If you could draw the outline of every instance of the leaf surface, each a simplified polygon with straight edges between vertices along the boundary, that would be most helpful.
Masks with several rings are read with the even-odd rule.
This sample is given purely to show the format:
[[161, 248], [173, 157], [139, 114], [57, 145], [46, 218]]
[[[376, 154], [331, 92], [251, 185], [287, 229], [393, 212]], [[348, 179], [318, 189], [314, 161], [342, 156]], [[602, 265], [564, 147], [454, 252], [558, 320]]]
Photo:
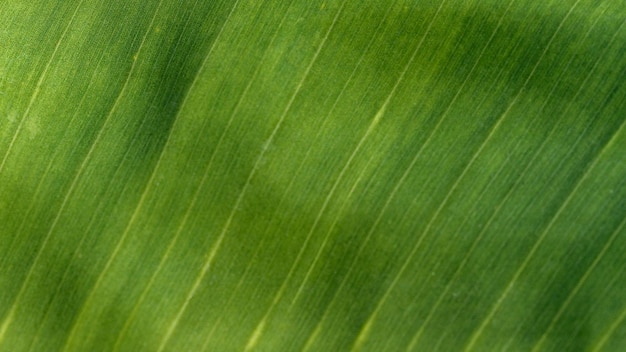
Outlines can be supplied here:
[[0, 319], [0, 351], [161, 351], [298, 350], [533, 351], [625, 350], [626, 343], [626, 3], [619, 1], [567, 0], [440, 0], [338, 1], [161, 0], [113, 2], [101, 0], [33, 1], [9, 0], [0, 7]]

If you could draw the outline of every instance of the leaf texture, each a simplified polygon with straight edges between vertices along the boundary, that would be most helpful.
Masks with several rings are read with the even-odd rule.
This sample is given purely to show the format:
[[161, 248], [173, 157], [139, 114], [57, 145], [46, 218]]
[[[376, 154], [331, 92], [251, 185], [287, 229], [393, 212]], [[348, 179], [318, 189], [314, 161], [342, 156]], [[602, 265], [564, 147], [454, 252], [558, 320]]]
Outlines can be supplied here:
[[0, 8], [0, 214], [0, 351], [293, 351], [457, 351], [620, 351], [626, 348], [626, 5], [625, 1], [564, 0], [328, 0], [318, 1], [182, 0], [114, 1], [94, 0], [38, 1], [8, 0]]

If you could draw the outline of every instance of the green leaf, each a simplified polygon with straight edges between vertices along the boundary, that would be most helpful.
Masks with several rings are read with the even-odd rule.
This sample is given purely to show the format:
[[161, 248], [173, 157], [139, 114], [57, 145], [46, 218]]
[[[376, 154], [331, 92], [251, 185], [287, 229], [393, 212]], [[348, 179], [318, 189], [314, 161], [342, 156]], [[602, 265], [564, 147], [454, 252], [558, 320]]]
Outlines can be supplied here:
[[252, 1], [248, 0], [44, 1], [9, 0], [0, 5], [0, 336], [0, 351], [225, 351], [236, 350], [493, 351], [623, 351], [626, 345], [626, 2], [614, 0], [318, 0]]

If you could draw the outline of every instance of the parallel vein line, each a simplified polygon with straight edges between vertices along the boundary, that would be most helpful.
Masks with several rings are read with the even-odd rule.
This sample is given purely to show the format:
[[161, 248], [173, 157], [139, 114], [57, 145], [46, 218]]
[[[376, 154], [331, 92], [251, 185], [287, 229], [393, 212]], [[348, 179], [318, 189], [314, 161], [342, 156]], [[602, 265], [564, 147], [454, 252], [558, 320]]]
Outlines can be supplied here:
[[[533, 348], [533, 351], [537, 351], [542, 346], [551, 330], [554, 328], [556, 323], [567, 308], [575, 296], [596, 266], [600, 261], [608, 250], [616, 238], [618, 231], [619, 233], [626, 223], [626, 218], [612, 234], [607, 241], [592, 263], [587, 269], [574, 288], [568, 295], [568, 296], [559, 309], [542, 335]], [[596, 68], [604, 56], [604, 54], [598, 56], [599, 57], [594, 66], [583, 83], [581, 85], [576, 95], [581, 92], [584, 85]], [[605, 53], [614, 41], [620, 30], [626, 22], [622, 22], [614, 34], [609, 42], [605, 47]]]
[[[577, 140], [573, 143], [569, 153], [563, 158], [561, 160], [559, 164], [555, 167], [554, 166], [554, 170], [558, 170], [561, 168], [561, 164], [566, 160], [567, 160], [576, 146], [580, 143], [582, 139], [584, 134], [591, 124], [591, 121], [580, 134], [580, 135]], [[533, 161], [539, 156], [540, 152], [547, 143], [545, 141], [541, 146], [539, 150], [533, 159]], [[508, 348], [508, 345], [512, 342], [511, 338], [510, 341], [505, 345], [504, 349]], [[548, 179], [551, 179], [554, 174], [553, 172]], [[594, 156], [597, 158], [599, 155]], [[574, 101], [573, 99], [572, 102]], [[551, 132], [550, 135], [552, 134]], [[532, 160], [531, 163], [532, 165]]]
[[[590, 172], [595, 166], [603, 152], [612, 144], [615, 138], [624, 125], [623, 121], [618, 130], [614, 133], [612, 137], [603, 148], [595, 157], [591, 163], [577, 181], [575, 185], [557, 211], [552, 217], [546, 228], [542, 232], [529, 252], [490, 311], [483, 321], [472, 335], [464, 350], [468, 351], [472, 349], [489, 322], [493, 317], [519, 277], [534, 255], [534, 254], [541, 244], [549, 231], [559, 217], [562, 212], [567, 206], [582, 183], [588, 176]], [[557, 30], [557, 33], [566, 20], [580, 1], [578, 0], [574, 4], [560, 24]], [[556, 31], [550, 42], [550, 44], [556, 35]]]
[[[344, 94], [349, 84], [360, 67], [365, 56], [374, 41], [376, 35], [380, 29], [382, 22], [379, 24], [366, 48], [349, 76], [325, 117], [314, 139], [317, 140], [322, 131], [330, 119], [330, 116], [337, 106], [341, 98]], [[311, 145], [300, 162], [280, 200], [276, 211], [278, 211], [289, 193], [297, 177], [300, 173], [302, 168], [309, 159], [312, 148]], [[255, 249], [253, 256], [248, 265], [245, 272], [226, 305], [228, 307], [233, 298], [238, 291], [253, 262], [256, 258], [264, 242], [266, 237], [264, 236]], [[284, 289], [285, 282], [290, 278], [295, 267], [294, 263], [290, 269], [277, 294], [272, 301], [274, 304], [272, 304], [259, 324], [264, 326], [264, 322], [273, 309], [274, 305], [282, 296]], [[217, 320], [207, 338], [205, 345], [208, 343], [216, 327], [221, 320], [221, 316]], [[298, 258], [302, 255], [304, 248], [308, 242], [308, 237], [301, 247], [295, 261], [298, 262]], [[258, 327], [254, 330], [259, 332], [254, 340], [259, 338], [261, 329]], [[384, 18], [386, 18], [391, 8], [390, 6]]]
[[[491, 128], [488, 134], [454, 183], [433, 215], [406, 259], [390, 284], [361, 330], [354, 343], [353, 349], [359, 349], [367, 336], [378, 313], [399, 281], [400, 278], [408, 266], [435, 221], [453, 193], [490, 140], [505, 119], [514, 102], [509, 105], [506, 111], [502, 114]], [[403, 176], [402, 181], [407, 174], [412, 170], [414, 164], [425, 147], [431, 140], [465, 87], [466, 84], [482, 58], [501, 25], [507, 13], [514, 1], [511, 1], [505, 10], [490, 37], [457, 92], [440, 118], [436, 126], [420, 149]], [[378, 220], [372, 228], [373, 229], [377, 226]], [[381, 212], [379, 219], [383, 216]]]
[[[461, 273], [467, 262], [493, 221], [499, 213], [501, 209], [508, 199], [514, 192], [517, 188], [522, 178], [528, 171], [533, 164], [535, 159], [540, 156], [542, 151], [550, 137], [554, 133], [558, 123], [556, 123], [535, 153], [531, 160], [527, 163], [524, 169], [518, 176], [516, 181], [499, 203], [487, 222], [483, 227], [481, 231], [473, 241], [470, 248], [466, 254], [450, 280], [436, 302], [430, 310], [428, 315], [417, 332], [409, 345], [408, 350], [412, 350], [418, 341], [425, 328], [452, 286], [454, 279]], [[571, 101], [575, 101], [576, 97], [580, 94], [585, 83], [591, 76], [595, 69], [595, 65], [590, 71]], [[544, 102], [542, 109], [543, 109], [558, 86], [559, 80], [553, 86]], [[564, 72], [570, 67], [575, 58], [571, 58], [566, 66]], [[595, 21], [585, 36], [589, 35], [592, 29], [598, 21]], [[571, 105], [567, 107], [562, 115], [565, 115]]]
[[561, 306], [549, 325], [531, 351], [538, 351], [545, 342], [549, 334], [556, 325], [556, 323], [561, 317], [582, 287], [601, 260], [608, 251], [620, 232], [622, 231], [626, 224], [626, 218], [624, 218], [618, 228], [613, 232], [591, 264], [580, 279]]
[[[165, 264], [168, 259], [170, 254], [178, 240], [186, 224], [199, 197], [201, 191], [205, 183], [214, 160], [218, 149], [225, 137], [229, 128], [234, 120], [236, 113], [244, 100], [261, 66], [259, 63], [248, 84], [240, 96], [228, 122], [216, 145], [215, 149], [209, 161], [204, 169], [202, 178], [193, 195], [190, 203], [186, 210], [182, 220], [176, 230], [173, 238], [170, 242], [155, 271], [151, 276], [148, 282], [139, 297], [121, 330], [117, 339], [114, 350], [117, 349], [122, 338], [138, 310]], [[282, 22], [278, 27], [282, 27]]]
[[479, 337], [493, 317], [508, 294], [538, 249], [556, 221], [567, 207], [575, 194], [594, 168], [600, 159], [600, 157], [609, 147], [613, 145], [614, 141], [626, 124], [626, 120], [624, 120], [618, 129], [602, 149], [594, 158], [590, 165], [586, 169], [581, 177], [577, 181], [575, 185], [557, 211], [552, 217], [549, 223], [539, 236], [539, 237], [525, 258], [490, 311], [479, 327], [472, 336], [464, 350], [469, 351], [473, 349]]
[[[228, 218], [213, 247], [208, 254], [199, 274], [194, 282], [179, 311], [176, 315], [167, 329], [158, 348], [159, 352], [163, 351], [191, 300], [195, 295], [200, 285], [210, 268], [214, 258], [219, 250], [234, 218], [236, 212], [245, 196], [252, 179], [255, 175], [261, 164], [267, 148], [263, 148], [257, 157], [252, 169], [232, 209]], [[337, 21], [345, 3], [342, 4], [320, 44], [311, 61], [305, 70], [303, 76], [296, 87], [277, 123], [272, 131], [265, 144], [269, 146], [273, 141], [276, 135], [292, 106], [319, 55]]]
[[[380, 121], [396, 91], [404, 79], [404, 78], [426, 38], [427, 38], [434, 23], [444, 5], [445, 0], [443, 0], [440, 4], [435, 13], [418, 44], [412, 53], [412, 54], [392, 89], [379, 110], [375, 115], [368, 129], [352, 154], [342, 172], [347, 168], [350, 162], [358, 151], [366, 138]], [[314, 261], [310, 267], [304, 280], [301, 284], [292, 305], [298, 297], [298, 295], [304, 286], [325, 245], [330, 231], [325, 237], [324, 241], [317, 253]], [[369, 161], [353, 185], [346, 199], [349, 199], [358, 183], [360, 182], [362, 174], [368, 166], [370, 162]], [[306, 346], [310, 346], [317, 334], [313, 333], [307, 341]], [[319, 332], [321, 321], [320, 322], [313, 332]], [[277, 305], [277, 300], [273, 303]], [[331, 192], [328, 197], [332, 196]]]
[[[137, 218], [140, 211], [143, 207], [148, 194], [152, 187], [156, 176], [161, 166], [162, 160], [172, 135], [172, 131], [176, 128], [176, 124], [180, 121], [179, 117], [188, 100], [190, 93], [194, 88], [197, 83], [198, 78], [203, 69], [206, 60], [210, 55], [214, 48], [217, 40], [220, 36], [225, 25], [223, 25], [217, 35], [215, 40], [209, 49], [205, 58], [197, 71], [191, 84], [187, 90], [172, 124], [161, 152], [137, 204], [134, 209], [132, 215], [114, 249], [91, 289], [83, 305], [83, 309], [75, 320], [78, 321], [84, 310], [101, 284], [104, 277], [119, 252], [129, 233], [130, 229]], [[237, 5], [238, 0], [233, 4], [233, 8], [225, 20], [225, 24]], [[119, 336], [116, 341], [113, 350], [117, 347]], [[152, 25], [152, 21], [147, 32], [149, 32]], [[156, 12], [153, 21], [156, 16]]]
[[[105, 55], [101, 55], [96, 65], [93, 73], [90, 79], [89, 83], [76, 107], [77, 107], [68, 124], [68, 126], [72, 124], [78, 115], [79, 108], [84, 102], [88, 92], [92, 85], [95, 77], [97, 77], [97, 70], [104, 56]], [[46, 169], [39, 182], [35, 194], [31, 203], [33, 203], [40, 191], [41, 186], [44, 184], [44, 181], [53, 165], [56, 158], [62, 148], [58, 147], [50, 159]], [[65, 272], [54, 293], [54, 296], [57, 296], [61, 285], [60, 283], [64, 281], [71, 269], [68, 267]], [[33, 207], [32, 204], [29, 208], [17, 233], [20, 233]], [[32, 341], [31, 346], [35, 344], [39, 337], [40, 331], [44, 324], [41, 323]], [[43, 321], [49, 315], [49, 306], [44, 316]]]
[[[443, 0], [421, 39], [412, 54], [392, 89], [375, 115], [364, 135], [359, 142], [340, 174], [337, 180], [326, 199], [315, 221], [313, 227], [316, 224], [324, 210], [341, 178], [341, 176], [345, 171], [358, 151], [369, 135], [377, 125], [382, 117], [397, 89], [399, 87], [421, 47], [434, 23], [436, 18], [443, 6], [446, 0]], [[249, 350], [254, 347], [255, 343], [265, 326], [271, 312], [282, 297], [286, 289], [287, 282], [292, 275], [300, 259], [304, 252], [304, 248], [311, 236], [313, 228], [309, 234], [290, 270], [288, 274], [276, 295], [270, 307], [255, 329], [250, 339], [246, 349]], [[324, 248], [322, 246], [315, 257], [319, 256], [319, 252]], [[300, 292], [302, 285], [297, 291]], [[311, 271], [309, 270], [307, 277]]]
[[[384, 115], [390, 102], [395, 95], [397, 90], [407, 73], [428, 34], [429, 30], [427, 30], [415, 49], [389, 94], [375, 115], [363, 136], [360, 140], [344, 166], [328, 194], [306, 238], [303, 248], [308, 243], [314, 232], [326, 209], [339, 185], [343, 179], [345, 174], [372, 132], [376, 127]], [[339, 212], [329, 230], [324, 237], [323, 241], [306, 273], [302, 282], [299, 286], [295, 295], [292, 301], [291, 306], [297, 301], [313, 270], [320, 258], [323, 251], [326, 246], [332, 230], [336, 224], [338, 219]], [[344, 205], [352, 195], [361, 178], [359, 177], [354, 183], [350, 191], [345, 198]], [[299, 256], [293, 266], [294, 270], [299, 261], [300, 256]], [[364, 166], [363, 171], [369, 166], [369, 162]], [[299, 254], [303, 254], [304, 250], [301, 250]]]
[[[247, 265], [236, 286], [224, 306], [224, 310], [228, 310], [231, 305], [234, 298], [239, 291], [248, 276], [254, 262], [257, 258], [261, 249], [263, 246], [267, 237], [262, 235], [262, 239], [258, 243]], [[293, 186], [296, 177], [300, 172], [305, 162], [310, 155], [311, 148], [309, 148], [305, 156], [300, 163], [297, 169], [294, 173], [294, 177], [290, 181], [279, 201], [274, 214], [280, 209], [290, 191]], [[224, 314], [219, 314], [215, 322], [208, 333], [202, 348], [200, 350], [206, 350], [207, 345], [209, 344], [216, 329], [220, 324]], [[278, 27], [280, 28], [286, 17], [285, 16]], [[264, 228], [266, 229], [270, 227], [268, 222]], [[319, 138], [319, 134], [314, 139]], [[273, 44], [273, 38], [271, 42]], [[253, 75], [254, 78], [257, 75]]]
[[597, 344], [593, 347], [592, 351], [597, 352], [603, 350], [606, 344], [614, 334], [619, 327], [626, 321], [626, 309], [624, 309], [608, 328], [606, 332], [600, 339]]
[[[41, 86], [47, 75], [47, 73], [55, 58], [57, 53], [77, 14], [84, 0], [81, 0], [74, 11], [69, 21], [56, 44], [52, 54], [40, 76], [33, 93], [19, 123], [6, 152], [0, 164], [0, 174], [2, 173], [4, 165], [8, 157], [24, 123], [39, 93]], [[30, 276], [32, 270], [32, 266], [31, 269], [27, 275], [25, 280], [17, 295], [11, 308], [0, 326], [0, 345], [3, 343], [6, 332], [14, 317], [16, 307], [15, 305], [21, 295], [25, 285]], [[42, 247], [45, 245], [48, 236], [45, 237]], [[18, 234], [23, 226], [21, 224], [18, 230]], [[37, 194], [41, 181], [37, 187], [36, 192]], [[37, 261], [38, 255], [32, 265]], [[28, 212], [30, 211], [30, 206]], [[16, 233], [16, 238], [18, 237]]]
[[[492, 183], [496, 180], [504, 169], [510, 158], [510, 156], [507, 152], [507, 157], [497, 171], [491, 176], [489, 181], [481, 192], [478, 197], [477, 204], [482, 199], [490, 188]], [[493, 213], [481, 232], [472, 242], [469, 249], [461, 263], [457, 269], [458, 272], [463, 267], [463, 263], [465, 263], [482, 236], [485, 228], [489, 226], [494, 217]], [[408, 345], [407, 350], [412, 350], [414, 346], [419, 339], [420, 331], [418, 331]], [[461, 228], [467, 223], [469, 216], [466, 216], [455, 232], [452, 237], [456, 237]], [[454, 280], [452, 278], [448, 283], [448, 287], [444, 288], [444, 293], [441, 294], [439, 298], [441, 300], [449, 288], [449, 283]], [[420, 329], [423, 329], [425, 324], [430, 320], [428, 315], [424, 320]], [[431, 309], [431, 313], [436, 310], [439, 302], [436, 302]], [[496, 82], [505, 69], [501, 69], [497, 77], [494, 81]], [[504, 201], [501, 201], [494, 212], [497, 213], [497, 209], [502, 206]], [[511, 192], [510, 189], [504, 197], [505, 200]], [[522, 141], [518, 141], [513, 149], [515, 149]], [[491, 89], [493, 89], [493, 84]], [[407, 216], [405, 215], [403, 219]]]
[[[95, 139], [79, 168], [73, 181], [65, 196], [60, 208], [46, 237], [46, 241], [47, 241], [56, 225], [70, 197], [73, 193], [76, 186], [85, 168], [101, 138], [107, 125], [108, 125], [112, 116], [120, 103], [121, 99], [126, 91], [134, 72], [136, 65], [139, 60], [134, 60], [132, 64], [126, 79], [119, 93]], [[155, 12], [138, 48], [137, 55], [141, 52], [146, 39], [152, 27], [157, 15], [162, 2], [162, 0], [160, 0], [156, 7]], [[70, 341], [76, 325], [74, 324], [71, 329], [66, 342]]]
[[[0, 164], [0, 174], [2, 173], [5, 163], [24, 124], [28, 114], [39, 94], [42, 85], [61, 45], [73, 22], [78, 12], [84, 1], [85, 0], [80, 0], [69, 21], [56, 44], [52, 54], [40, 76], [26, 109], [22, 116], [5, 154]], [[0, 330], [0, 341], [2, 341], [3, 336]]]
[[[136, 62], [133, 62], [128, 76], [120, 92], [95, 140], [92, 144], [86, 156], [80, 166], [65, 196], [48, 232], [45, 237], [22, 285], [15, 300], [0, 329], [0, 344], [4, 337], [4, 333], [12, 321], [16, 312], [17, 306], [30, 280], [36, 266], [54, 230], [69, 199], [72, 194], [85, 167], [101, 137], [105, 127], [116, 108], [120, 98], [124, 93], [132, 75]], [[143, 44], [143, 40], [140, 45], [140, 51]]]

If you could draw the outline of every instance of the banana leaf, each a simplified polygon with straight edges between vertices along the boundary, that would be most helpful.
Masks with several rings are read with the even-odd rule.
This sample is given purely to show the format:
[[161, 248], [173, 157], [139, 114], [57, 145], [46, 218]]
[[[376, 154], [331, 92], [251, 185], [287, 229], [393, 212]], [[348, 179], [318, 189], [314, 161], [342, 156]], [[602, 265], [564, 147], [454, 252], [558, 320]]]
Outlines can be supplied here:
[[19, 351], [624, 351], [626, 346], [626, 2], [618, 0], [127, 0], [7, 0], [0, 2], [0, 351]]

